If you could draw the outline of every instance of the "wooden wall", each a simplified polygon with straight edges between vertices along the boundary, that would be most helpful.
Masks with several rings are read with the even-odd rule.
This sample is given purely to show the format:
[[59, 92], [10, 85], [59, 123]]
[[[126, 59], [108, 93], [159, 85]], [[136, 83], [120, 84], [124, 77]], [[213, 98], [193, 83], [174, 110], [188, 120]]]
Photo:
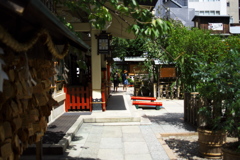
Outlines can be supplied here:
[[228, 31], [230, 31], [229, 24], [229, 18], [231, 17], [227, 16], [195, 16], [193, 20], [194, 22], [194, 27], [201, 28], [199, 29], [209, 30], [209, 23], [222, 23], [223, 25], [223, 30], [211, 30], [211, 33], [216, 34], [227, 34], [231, 33]]
[[3, 71], [8, 75], [8, 80], [4, 80], [3, 87], [3, 92], [0, 92], [0, 159], [18, 159], [23, 152], [29, 145], [40, 141], [40, 138], [43, 136], [47, 126], [47, 117], [50, 115], [52, 107], [58, 105], [49, 92], [51, 85], [50, 79], [55, 74], [53, 62], [51, 60], [51, 55], [44, 46], [38, 44], [26, 52], [14, 52], [11, 48], [4, 46], [0, 46], [4, 53], [0, 57], [5, 63], [2, 67]]

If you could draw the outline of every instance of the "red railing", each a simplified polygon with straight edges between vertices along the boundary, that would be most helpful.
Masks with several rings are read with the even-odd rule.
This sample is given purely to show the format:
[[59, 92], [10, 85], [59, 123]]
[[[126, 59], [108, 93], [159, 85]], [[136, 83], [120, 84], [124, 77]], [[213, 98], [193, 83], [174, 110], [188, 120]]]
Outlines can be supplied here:
[[91, 89], [90, 91], [89, 87], [77, 86], [66, 86], [65, 85], [64, 90], [66, 94], [65, 105], [65, 110], [66, 112], [71, 111], [76, 111], [87, 110], [92, 111], [92, 107], [90, 103], [91, 99]]
[[[65, 110], [66, 112], [71, 111], [80, 111], [87, 110], [92, 111], [92, 90], [90, 86], [86, 87], [80, 86], [65, 86], [64, 89], [65, 94], [66, 92], [65, 106]], [[102, 111], [106, 111], [107, 102], [109, 95], [108, 90], [108, 86], [102, 85], [101, 93], [102, 99]]]

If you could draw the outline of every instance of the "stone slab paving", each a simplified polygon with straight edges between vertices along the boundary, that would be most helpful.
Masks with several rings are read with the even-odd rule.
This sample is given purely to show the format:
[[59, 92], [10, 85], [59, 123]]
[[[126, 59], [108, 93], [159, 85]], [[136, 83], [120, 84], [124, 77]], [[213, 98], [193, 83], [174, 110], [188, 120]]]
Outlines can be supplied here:
[[[104, 119], [110, 115], [119, 119], [123, 116], [128, 117], [137, 118], [141, 117], [141, 122], [136, 121], [130, 122], [119, 121], [118, 123], [108, 122], [108, 121], [97, 123], [83, 123], [64, 154], [65, 155], [44, 156], [44, 160], [110, 160], [164, 160], [175, 159], [175, 157], [170, 155], [170, 150], [164, 142], [160, 139], [162, 134], [195, 132], [195, 129], [183, 122], [183, 100], [170, 100], [162, 99], [157, 101], [163, 102], [163, 109], [158, 110], [152, 109], [136, 109], [131, 103], [130, 97], [134, 89], [128, 88], [128, 92], [117, 92], [112, 95], [122, 95], [121, 100], [124, 100], [125, 109], [113, 111], [97, 112], [92, 113], [91, 116], [97, 119]], [[116, 105], [119, 103], [110, 103]], [[85, 118], [90, 117], [86, 115]], [[89, 121], [93, 121], [90, 118]], [[28, 160], [26, 158], [22, 160]]]
[[[158, 140], [150, 125], [126, 126], [112, 126], [102, 125], [91, 123], [84, 123], [78, 132], [77, 131], [76, 137], [79, 137], [78, 141], [72, 142], [66, 152], [66, 155], [77, 158], [108, 160], [118, 159], [121, 160], [161, 160], [159, 159], [167, 160], [169, 159], [167, 155]], [[78, 146], [78, 152], [74, 153], [72, 150], [77, 148]]]

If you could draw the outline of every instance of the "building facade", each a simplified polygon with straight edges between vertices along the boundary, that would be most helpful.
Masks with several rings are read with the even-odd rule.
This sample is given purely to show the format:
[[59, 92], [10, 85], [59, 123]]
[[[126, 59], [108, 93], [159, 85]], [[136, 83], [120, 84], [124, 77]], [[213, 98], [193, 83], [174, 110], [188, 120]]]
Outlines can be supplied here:
[[230, 23], [239, 23], [239, 14], [240, 0], [159, 0], [155, 7], [155, 15], [164, 18], [169, 18], [177, 20], [180, 20], [183, 24], [184, 25], [188, 27], [192, 27], [194, 26], [192, 20], [192, 19], [195, 15], [204, 16], [230, 16]]
[[188, 0], [188, 8], [194, 8], [195, 10], [195, 15], [227, 15], [227, 4], [226, 0]]
[[192, 21], [192, 19], [194, 16], [195, 15], [194, 8], [189, 8], [188, 5], [188, 0], [158, 0], [158, 1], [154, 9], [155, 13], [155, 14], [157, 17], [161, 17], [165, 19], [169, 19], [170, 18], [175, 20], [180, 21], [186, 26], [189, 27], [193, 27], [194, 25]]
[[227, 0], [227, 14], [231, 16], [230, 21], [230, 23], [239, 23], [240, 19], [238, 18], [240, 18], [239, 13], [240, 15], [239, 9], [240, 11], [239, 6], [240, 8], [240, 0]]

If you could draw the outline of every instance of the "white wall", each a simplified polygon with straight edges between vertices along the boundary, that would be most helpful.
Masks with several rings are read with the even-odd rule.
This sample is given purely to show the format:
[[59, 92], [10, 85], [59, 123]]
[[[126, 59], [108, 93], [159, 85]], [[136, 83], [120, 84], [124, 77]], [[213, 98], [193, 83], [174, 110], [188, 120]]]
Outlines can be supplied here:
[[230, 3], [230, 7], [227, 7], [228, 16], [229, 14], [233, 19], [233, 23], [239, 23], [239, 2], [236, 0], [228, 0], [226, 1]]
[[227, 11], [226, 0], [223, 0], [211, 2], [206, 1], [208, 2], [201, 0], [203, 1], [197, 2], [192, 2], [188, 1], [188, 8], [194, 8], [196, 12], [197, 11], [204, 11], [209, 10], [209, 11], [211, 10], [220, 11], [220, 15], [227, 15]]
[[227, 4], [226, 0], [221, 0], [221, 15], [227, 15]]
[[[52, 122], [64, 113], [65, 113], [65, 103], [62, 104], [56, 107], [52, 107], [54, 108], [52, 109], [51, 114], [48, 118], [48, 123], [51, 123]], [[56, 89], [55, 91], [52, 96], [53, 96], [53, 100], [54, 98], [57, 102], [61, 102], [65, 100], [66, 96], [66, 95], [63, 90], [62, 88], [62, 90], [56, 93]]]

